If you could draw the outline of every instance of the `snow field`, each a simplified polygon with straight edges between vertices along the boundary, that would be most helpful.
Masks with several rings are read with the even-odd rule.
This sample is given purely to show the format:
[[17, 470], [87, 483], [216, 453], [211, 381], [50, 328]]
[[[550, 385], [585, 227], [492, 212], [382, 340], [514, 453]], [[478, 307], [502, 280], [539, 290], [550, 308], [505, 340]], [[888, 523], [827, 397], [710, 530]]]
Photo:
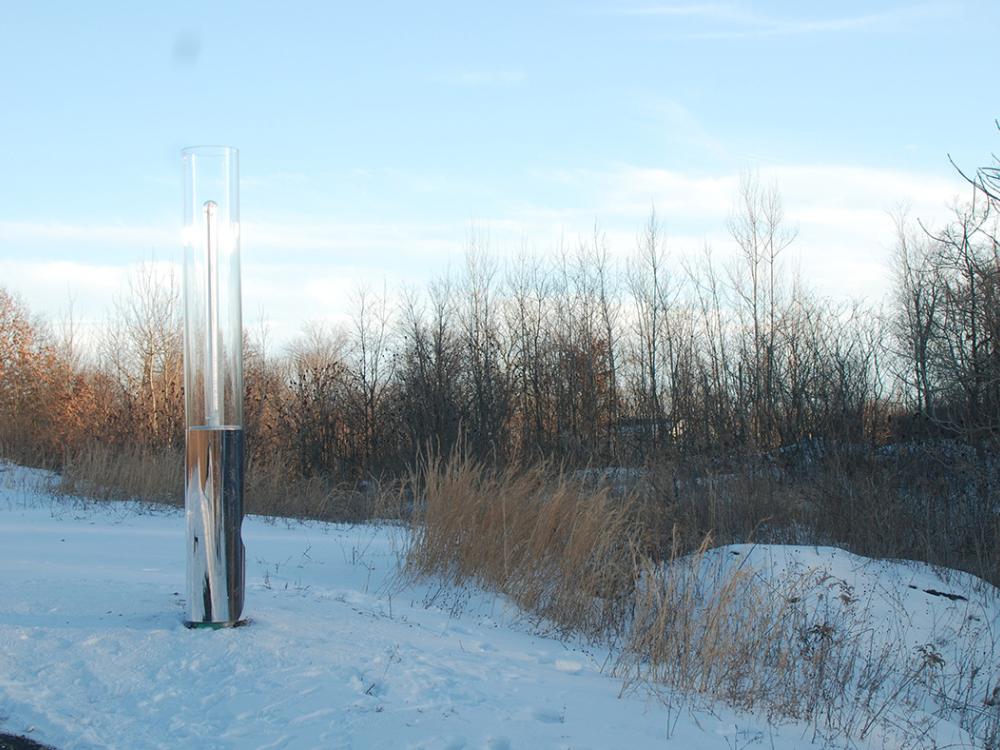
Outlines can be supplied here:
[[[248, 628], [191, 631], [183, 628], [183, 513], [129, 504], [94, 504], [46, 495], [43, 474], [0, 466], [0, 689], [0, 730], [27, 735], [62, 750], [168, 748], [592, 748], [796, 748], [808, 746], [814, 734], [807, 723], [770, 724], [763, 715], [741, 714], [703, 701], [695, 708], [643, 689], [622, 692], [623, 683], [606, 672], [614, 657], [602, 648], [546, 637], [544, 624], [531, 622], [499, 596], [401, 580], [397, 570], [408, 539], [407, 531], [391, 526], [290, 523], [253, 517], [246, 519]], [[731, 564], [825, 570], [845, 581], [877, 620], [889, 621], [907, 651], [936, 636], [967, 651], [973, 607], [985, 631], [998, 625], [996, 602], [959, 575], [945, 581], [930, 568], [872, 563], [837, 550], [796, 548], [725, 548], [715, 553]], [[977, 746], [959, 727], [938, 720], [932, 737], [967, 747]], [[970, 601], [955, 601], [923, 592], [924, 587], [962, 592]], [[859, 747], [888, 747], [885, 735], [874, 735]], [[894, 603], [901, 599], [910, 621], [901, 620]]]

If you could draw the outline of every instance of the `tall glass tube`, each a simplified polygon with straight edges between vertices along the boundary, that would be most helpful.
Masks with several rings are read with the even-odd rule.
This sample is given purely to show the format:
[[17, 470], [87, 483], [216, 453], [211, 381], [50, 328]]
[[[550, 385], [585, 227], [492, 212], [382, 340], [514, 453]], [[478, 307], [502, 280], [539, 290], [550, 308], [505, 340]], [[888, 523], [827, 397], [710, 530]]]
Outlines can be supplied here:
[[185, 494], [187, 526], [187, 625], [221, 627], [239, 624], [244, 604], [245, 555], [242, 541], [244, 450], [243, 417], [243, 387], [238, 150], [229, 147], [205, 146], [185, 149], [182, 153], [184, 181], [184, 361], [186, 429]]

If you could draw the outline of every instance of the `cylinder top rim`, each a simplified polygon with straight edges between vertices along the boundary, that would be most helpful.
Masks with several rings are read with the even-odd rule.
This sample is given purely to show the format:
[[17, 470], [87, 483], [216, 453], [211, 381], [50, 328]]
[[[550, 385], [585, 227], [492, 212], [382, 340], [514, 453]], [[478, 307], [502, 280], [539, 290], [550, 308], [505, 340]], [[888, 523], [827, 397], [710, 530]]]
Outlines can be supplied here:
[[239, 151], [238, 148], [224, 145], [196, 145], [183, 148], [181, 152], [182, 156], [217, 156], [238, 155]]

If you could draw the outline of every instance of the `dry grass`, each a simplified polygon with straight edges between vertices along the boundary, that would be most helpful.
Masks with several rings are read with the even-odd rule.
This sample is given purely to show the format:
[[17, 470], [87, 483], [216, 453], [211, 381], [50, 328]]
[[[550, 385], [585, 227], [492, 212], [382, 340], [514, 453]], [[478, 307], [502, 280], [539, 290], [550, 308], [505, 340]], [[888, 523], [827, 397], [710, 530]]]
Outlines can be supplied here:
[[[772, 720], [793, 719], [810, 725], [813, 741], [841, 747], [865, 739], [903, 748], [935, 748], [935, 727], [944, 720], [959, 726], [975, 739], [975, 746], [996, 750], [1000, 745], [1000, 704], [991, 701], [992, 689], [997, 683], [997, 636], [991, 625], [971, 617], [963, 626], [964, 640], [953, 643], [954, 633], [943, 632], [909, 652], [903, 630], [893, 631], [853, 597], [847, 584], [822, 571], [806, 570], [778, 579], [760, 577], [756, 571], [711, 552], [707, 543], [696, 552], [659, 565], [645, 559], [636, 591], [634, 623], [613, 670], [627, 685], [654, 689], [668, 705], [702, 695], [740, 709], [760, 711]], [[900, 604], [898, 614], [905, 619], [906, 613]]]
[[539, 615], [564, 631], [600, 635], [622, 633], [630, 613], [637, 560], [643, 537], [631, 498], [614, 497], [608, 488], [592, 488], [561, 473], [552, 475], [544, 465], [522, 470], [495, 470], [455, 453], [448, 459], [427, 457], [410, 479], [419, 501], [413, 520], [414, 539], [406, 564], [412, 574], [440, 576], [458, 586], [468, 581], [509, 596], [525, 611]]
[[[553, 624], [559, 631], [606, 639], [617, 656], [613, 671], [629, 686], [650, 687], [670, 705], [703, 697], [761, 713], [776, 721], [793, 719], [811, 726], [814, 742], [841, 746], [866, 738], [900, 747], [931, 747], [937, 722], [946, 719], [963, 727], [984, 747], [996, 748], [1000, 734], [1000, 707], [983, 706], [984, 674], [991, 674], [995, 640], [989, 633], [947, 666], [931, 644], [910, 654], [874, 630], [869, 611], [860, 611], [849, 595], [828, 597], [829, 580], [811, 571], [774, 581], [712, 553], [711, 536], [690, 550], [696, 524], [711, 523], [749, 535], [766, 526], [752, 521], [726, 497], [733, 483], [687, 485], [696, 497], [715, 492], [715, 503], [699, 511], [679, 492], [673, 508], [572, 478], [543, 466], [522, 470], [494, 470], [455, 453], [448, 458], [427, 457], [410, 479], [417, 501], [406, 565], [411, 576], [435, 576], [455, 585], [471, 583], [511, 597], [522, 609]], [[794, 499], [775, 491], [770, 502], [780, 506]], [[772, 526], [778, 533], [791, 533], [795, 526]]]
[[651, 467], [641, 474], [632, 489], [642, 507], [642, 515], [656, 539], [657, 556], [661, 559], [694, 552], [701, 548], [706, 538], [711, 538], [719, 544], [765, 541], [779, 543], [798, 543], [808, 522], [809, 509], [805, 499], [808, 489], [800, 484], [784, 482], [769, 471], [749, 469], [738, 472], [719, 472], [699, 461], [690, 460], [682, 463], [666, 462]]
[[696, 551], [707, 535], [720, 544], [749, 542], [838, 546], [864, 556], [883, 559], [910, 559], [967, 572], [1000, 587], [1000, 514], [995, 512], [995, 494], [1000, 481], [958, 457], [937, 455], [932, 449], [914, 449], [884, 456], [869, 450], [830, 451], [807, 466], [792, 468], [764, 460], [718, 469], [709, 461], [691, 458], [662, 462], [643, 471], [628, 485], [643, 508], [643, 517], [656, 536], [663, 557], [674, 547], [682, 554]]
[[[459, 586], [469, 583], [503, 594], [562, 633], [606, 640], [616, 655], [614, 671], [627, 685], [653, 689], [670, 706], [704, 697], [762, 713], [775, 720], [795, 719], [811, 725], [815, 741], [839, 745], [867, 738], [902, 747], [927, 747], [937, 722], [945, 718], [965, 728], [984, 748], [1000, 748], [1000, 701], [993, 692], [996, 634], [986, 633], [975, 648], [942, 661], [933, 646], [907, 654], [874, 636], [868, 613], [819, 601], [824, 582], [807, 574], [765, 583], [749, 569], [721, 563], [710, 542], [839, 542], [869, 556], [922, 557], [947, 564], [947, 557], [936, 557], [955, 532], [955, 524], [930, 514], [933, 485], [904, 498], [894, 477], [871, 466], [837, 465], [795, 482], [771, 471], [720, 474], [664, 468], [647, 474], [629, 490], [545, 467], [494, 469], [456, 452], [447, 458], [427, 455], [403, 482], [371, 482], [349, 487], [288, 473], [286, 461], [253, 462], [247, 467], [246, 504], [249, 513], [343, 521], [410, 518], [413, 532], [405, 563], [410, 576], [434, 576]], [[148, 454], [94, 447], [67, 461], [60, 490], [101, 499], [146, 499], [178, 505], [182, 502], [182, 457], [175, 452]]]
[[[245, 474], [245, 509], [247, 513], [288, 518], [351, 522], [399, 518], [406, 509], [398, 483], [369, 482], [359, 486], [335, 485], [320, 477], [302, 477], [288, 470], [288, 462], [276, 461], [270, 463], [250, 461]], [[121, 449], [96, 444], [66, 459], [56, 490], [64, 494], [111, 501], [139, 500], [183, 507], [183, 454], [173, 450], [150, 451]]]
[[119, 449], [97, 444], [93, 444], [65, 460], [56, 490], [62, 493], [100, 500], [139, 500], [176, 506], [183, 506], [183, 454], [176, 450], [146, 451], [139, 449]]
[[855, 707], [850, 696], [878, 695], [891, 681], [894, 665], [889, 647], [877, 648], [845, 613], [813, 608], [815, 582], [806, 574], [783, 582], [777, 590], [760, 585], [751, 569], [727, 566], [718, 556], [707, 561], [708, 544], [697, 552], [663, 565], [645, 561], [635, 607], [635, 623], [614, 670], [629, 685], [658, 686], [659, 694], [671, 702], [678, 696], [704, 695], [744, 710], [759, 710], [772, 719], [794, 719], [812, 724], [817, 738], [830, 739], [839, 736], [863, 738], [868, 730], [863, 719], [871, 714]]

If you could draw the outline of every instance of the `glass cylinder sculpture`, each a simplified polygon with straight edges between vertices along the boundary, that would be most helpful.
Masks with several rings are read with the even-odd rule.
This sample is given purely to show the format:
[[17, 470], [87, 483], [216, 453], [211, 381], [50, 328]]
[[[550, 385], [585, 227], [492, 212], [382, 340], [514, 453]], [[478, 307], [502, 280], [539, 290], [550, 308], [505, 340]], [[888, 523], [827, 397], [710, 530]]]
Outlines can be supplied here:
[[244, 601], [245, 556], [242, 538], [244, 467], [242, 326], [241, 300], [238, 150], [227, 147], [193, 147], [182, 151], [184, 182], [184, 372], [186, 424], [185, 503], [187, 526], [187, 626], [225, 627], [240, 624]]

